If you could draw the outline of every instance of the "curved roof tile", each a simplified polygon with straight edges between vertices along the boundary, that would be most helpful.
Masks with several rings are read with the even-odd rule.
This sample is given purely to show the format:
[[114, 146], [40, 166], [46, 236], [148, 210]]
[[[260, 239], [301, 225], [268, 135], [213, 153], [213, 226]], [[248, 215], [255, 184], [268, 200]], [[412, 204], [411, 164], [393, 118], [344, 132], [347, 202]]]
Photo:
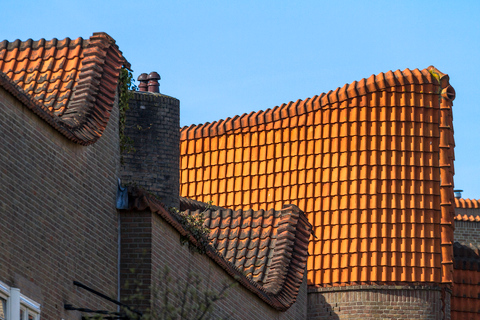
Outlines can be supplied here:
[[[320, 103], [313, 104], [313, 110], [297, 110], [297, 105], [302, 101], [306, 105], [312, 105], [311, 102], [317, 98], [317, 96], [301, 101], [294, 102], [290, 102], [274, 108], [234, 117], [233, 119], [229, 118], [213, 122], [214, 124], [210, 129], [209, 133], [202, 132], [201, 137], [217, 135], [223, 134], [244, 127], [242, 124], [248, 123], [249, 131], [256, 130], [252, 127], [268, 122], [289, 118], [291, 114], [301, 115], [307, 112], [317, 110], [330, 104], [343, 102], [349, 99], [366, 95], [369, 93], [386, 90], [388, 88], [395, 88], [395, 92], [409, 92], [412, 88], [409, 86], [417, 84], [434, 84], [435, 86], [426, 87], [431, 91], [423, 92], [427, 94], [432, 93], [436, 93], [438, 82], [430, 73], [437, 73], [442, 80], [449, 75], [443, 74], [432, 66], [428, 68], [423, 70], [415, 69], [413, 71], [406, 69], [402, 71], [396, 70], [395, 72], [389, 71], [387, 77], [382, 73], [347, 84], [325, 94], [320, 95]], [[195, 131], [199, 125], [184, 126], [181, 130], [181, 140], [187, 139], [191, 131]], [[224, 122], [228, 122], [228, 128], [221, 128]]]
[[475, 209], [476, 209], [480, 208], [480, 200], [475, 199], [471, 199], [455, 198], [455, 204], [456, 208]]
[[[475, 199], [471, 199], [455, 198], [455, 207], [461, 209], [480, 209], [480, 200]], [[457, 213], [454, 217], [455, 220], [460, 221], [476, 222], [480, 222], [480, 210], [477, 214], [473, 213], [467, 211], [467, 213]]]
[[4, 41], [0, 43], [0, 85], [23, 102], [35, 113], [67, 137], [77, 143], [84, 145], [88, 145], [98, 140], [106, 127], [114, 102], [119, 73], [122, 66], [130, 67], [113, 39], [105, 33], [95, 33], [88, 39], [79, 38], [74, 40], [67, 38], [62, 40], [54, 39], [48, 41], [41, 39], [37, 41], [29, 40], [22, 42], [18, 39], [13, 42]]

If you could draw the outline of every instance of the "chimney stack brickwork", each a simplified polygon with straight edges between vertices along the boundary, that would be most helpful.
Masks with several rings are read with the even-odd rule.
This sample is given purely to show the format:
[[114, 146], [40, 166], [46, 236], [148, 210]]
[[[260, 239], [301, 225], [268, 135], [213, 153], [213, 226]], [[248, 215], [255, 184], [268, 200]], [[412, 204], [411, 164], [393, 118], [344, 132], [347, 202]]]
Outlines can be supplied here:
[[133, 140], [134, 151], [123, 155], [124, 162], [121, 169], [121, 176], [122, 184], [132, 184], [143, 188], [159, 197], [166, 207], [179, 207], [179, 157], [180, 121], [179, 100], [174, 98], [156, 93], [144, 92], [135, 92], [129, 103], [129, 109], [126, 113], [126, 124], [125, 135]]

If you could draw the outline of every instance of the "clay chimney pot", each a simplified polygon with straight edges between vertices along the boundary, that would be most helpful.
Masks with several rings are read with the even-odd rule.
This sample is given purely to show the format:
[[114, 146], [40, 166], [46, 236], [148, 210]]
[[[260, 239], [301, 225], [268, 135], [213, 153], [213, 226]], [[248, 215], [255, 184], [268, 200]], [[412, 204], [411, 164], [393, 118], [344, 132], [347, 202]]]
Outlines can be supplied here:
[[159, 85], [160, 87], [158, 80], [162, 79], [161, 78], [160, 75], [156, 72], [152, 72], [148, 75], [147, 79], [149, 80], [148, 83], [148, 92], [157, 93], [159, 93]]
[[148, 75], [145, 73], [143, 73], [139, 75], [137, 79], [140, 83], [138, 87], [140, 92], [147, 92], [148, 90], [148, 83], [147, 85], [148, 79]]

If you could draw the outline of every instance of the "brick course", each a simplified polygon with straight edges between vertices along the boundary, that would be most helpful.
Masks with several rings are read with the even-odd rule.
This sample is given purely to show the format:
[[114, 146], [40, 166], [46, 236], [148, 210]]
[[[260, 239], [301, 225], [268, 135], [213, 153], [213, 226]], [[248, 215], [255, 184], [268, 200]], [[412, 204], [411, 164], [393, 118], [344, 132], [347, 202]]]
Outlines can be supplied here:
[[471, 245], [476, 246], [480, 246], [480, 222], [462, 221], [455, 221], [455, 225], [454, 238], [455, 241], [468, 246]]
[[86, 147], [71, 142], [38, 117], [4, 89], [0, 88], [0, 180], [0, 235], [0, 246], [2, 254], [0, 258], [0, 280], [11, 286], [20, 288], [21, 292], [41, 304], [42, 319], [79, 319], [79, 312], [64, 311], [63, 302], [79, 307], [114, 310], [115, 306], [73, 286], [73, 281], [77, 280], [112, 297], [117, 297], [117, 218], [115, 206], [116, 179], [119, 161], [118, 140], [118, 111], [115, 107], [103, 136], [96, 144]]

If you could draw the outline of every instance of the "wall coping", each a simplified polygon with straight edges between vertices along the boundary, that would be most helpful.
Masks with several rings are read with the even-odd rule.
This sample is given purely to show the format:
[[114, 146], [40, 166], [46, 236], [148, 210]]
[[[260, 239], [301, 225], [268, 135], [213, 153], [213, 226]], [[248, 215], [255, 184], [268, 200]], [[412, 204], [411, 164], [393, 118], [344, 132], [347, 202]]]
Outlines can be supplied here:
[[430, 285], [353, 285], [351, 286], [322, 287], [317, 288], [313, 287], [308, 287], [308, 293], [320, 293], [335, 292], [358, 291], [385, 290], [393, 291], [394, 290], [415, 290], [436, 291], [440, 291], [445, 288], [449, 292], [451, 292], [450, 288]]
[[134, 97], [133, 99], [141, 101], [159, 102], [164, 103], [168, 103], [173, 105], [178, 106], [180, 105], [180, 101], [177, 99], [173, 97], [164, 94], [158, 93], [145, 92], [137, 91], [130, 91], [133, 93]]

